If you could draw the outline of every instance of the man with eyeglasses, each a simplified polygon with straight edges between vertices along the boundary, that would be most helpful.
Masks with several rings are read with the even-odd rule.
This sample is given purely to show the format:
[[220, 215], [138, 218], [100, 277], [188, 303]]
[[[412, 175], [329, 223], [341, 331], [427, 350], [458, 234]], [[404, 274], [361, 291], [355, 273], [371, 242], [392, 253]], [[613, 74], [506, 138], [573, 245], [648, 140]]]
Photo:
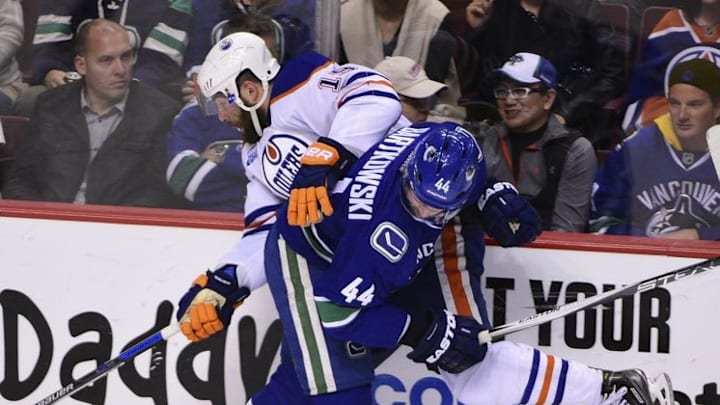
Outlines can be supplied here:
[[545, 230], [580, 232], [586, 231], [590, 208], [590, 199], [593, 177], [597, 167], [597, 159], [591, 142], [576, 130], [565, 126], [553, 110], [557, 96], [557, 75], [555, 67], [544, 57], [530, 53], [518, 53], [509, 58], [502, 67], [494, 71], [489, 78], [489, 84], [493, 85], [493, 92], [501, 122], [492, 126], [481, 124], [478, 132], [487, 159], [488, 176], [510, 183], [516, 187], [520, 195], [528, 199], [539, 213]]

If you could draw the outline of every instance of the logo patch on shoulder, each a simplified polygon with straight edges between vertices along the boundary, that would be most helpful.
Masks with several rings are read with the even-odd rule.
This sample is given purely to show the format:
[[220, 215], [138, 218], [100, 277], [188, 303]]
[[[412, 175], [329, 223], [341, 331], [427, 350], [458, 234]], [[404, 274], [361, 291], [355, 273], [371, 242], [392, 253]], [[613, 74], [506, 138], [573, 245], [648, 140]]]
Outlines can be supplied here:
[[270, 135], [270, 139], [266, 142], [262, 151], [262, 170], [265, 181], [271, 190], [277, 195], [283, 198], [288, 198], [291, 185], [300, 167], [300, 159], [305, 152], [308, 146], [305, 140], [299, 137], [287, 134]]
[[393, 263], [400, 261], [408, 249], [409, 243], [407, 235], [401, 229], [391, 222], [383, 222], [377, 226], [370, 238], [370, 243], [374, 250], [378, 252]]
[[246, 158], [245, 165], [248, 166], [252, 165], [254, 163], [258, 156], [257, 148], [257, 144], [256, 144], [249, 146]]
[[364, 356], [367, 352], [366, 348], [362, 344], [351, 342], [346, 342], [346, 350], [349, 358], [356, 358]]

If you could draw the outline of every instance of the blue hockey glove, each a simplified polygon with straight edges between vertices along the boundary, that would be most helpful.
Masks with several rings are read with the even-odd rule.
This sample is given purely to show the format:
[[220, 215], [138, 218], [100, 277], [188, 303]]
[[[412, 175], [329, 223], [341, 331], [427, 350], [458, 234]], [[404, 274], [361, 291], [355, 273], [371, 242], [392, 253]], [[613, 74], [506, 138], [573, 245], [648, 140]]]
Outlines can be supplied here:
[[235, 274], [236, 266], [232, 265], [226, 265], [214, 271], [208, 271], [204, 274], [199, 275], [190, 288], [180, 300], [176, 319], [180, 320], [181, 332], [190, 340], [194, 342], [205, 339], [225, 329], [229, 323], [234, 309], [240, 306], [245, 298], [249, 297], [250, 291], [247, 287], [239, 287]]
[[[423, 362], [432, 367], [436, 367], [451, 373], [459, 373], [484, 359], [488, 345], [479, 343], [478, 333], [485, 328], [472, 318], [458, 315], [454, 315], [445, 310], [441, 312], [433, 311], [418, 320], [414, 319], [400, 343], [409, 344], [414, 350], [408, 354], [408, 358], [416, 362]], [[426, 328], [420, 340], [414, 337], [421, 324]]]
[[355, 161], [356, 157], [341, 145], [332, 139], [321, 137], [314, 143], [310, 145], [300, 161], [301, 165], [292, 185], [288, 203], [287, 216], [289, 225], [306, 226], [321, 222], [321, 214], [327, 216], [332, 215], [333, 209], [329, 197], [328, 189]]
[[482, 223], [488, 234], [492, 237], [503, 247], [517, 246], [532, 242], [542, 231], [539, 215], [529, 202], [520, 196], [514, 186], [507, 182], [498, 182], [487, 188], [477, 203], [480, 210]]

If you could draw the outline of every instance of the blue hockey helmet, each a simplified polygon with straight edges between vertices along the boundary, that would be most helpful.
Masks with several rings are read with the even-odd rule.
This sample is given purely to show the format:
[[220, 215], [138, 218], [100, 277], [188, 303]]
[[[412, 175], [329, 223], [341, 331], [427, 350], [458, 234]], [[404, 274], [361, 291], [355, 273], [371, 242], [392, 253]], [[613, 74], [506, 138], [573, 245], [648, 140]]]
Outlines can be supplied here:
[[406, 171], [406, 181], [416, 197], [425, 204], [449, 212], [456, 211], [464, 205], [468, 198], [473, 184], [485, 183], [486, 171], [482, 153], [479, 146], [471, 133], [461, 126], [454, 123], [447, 122], [439, 124], [427, 124], [430, 128], [422, 140], [418, 142], [413, 152], [408, 159]]

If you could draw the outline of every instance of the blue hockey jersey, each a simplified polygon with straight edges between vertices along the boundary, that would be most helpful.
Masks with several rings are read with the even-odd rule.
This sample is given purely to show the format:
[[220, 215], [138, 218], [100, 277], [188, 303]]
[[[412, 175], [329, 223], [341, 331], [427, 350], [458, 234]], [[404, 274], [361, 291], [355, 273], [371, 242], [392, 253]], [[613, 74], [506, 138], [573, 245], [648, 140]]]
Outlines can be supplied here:
[[[173, 192], [191, 202], [194, 208], [204, 210], [234, 212], [243, 212], [245, 200], [247, 179], [242, 159], [241, 131], [227, 124], [219, 121], [216, 116], [205, 116], [197, 103], [190, 103], [183, 108], [175, 118], [167, 138], [167, 155], [168, 163], [166, 178]], [[227, 145], [223, 162], [215, 163], [200, 156], [209, 145]]]
[[701, 239], [720, 240], [720, 181], [717, 176], [708, 152], [696, 153], [683, 151], [673, 130], [669, 115], [659, 117], [652, 125], [643, 128], [635, 135], [625, 140], [608, 158], [603, 167], [596, 175], [590, 224], [593, 232], [613, 234], [639, 235], [653, 237], [684, 228], [696, 229]]
[[[304, 257], [309, 265], [315, 299], [323, 326], [329, 334], [338, 338], [377, 347], [394, 347], [404, 332], [408, 316], [406, 311], [387, 302], [392, 293], [409, 284], [427, 261], [433, 258], [435, 244], [444, 226], [413, 218], [404, 207], [402, 201], [402, 166], [418, 141], [434, 124], [418, 124], [400, 130], [388, 136], [362, 156], [345, 179], [338, 183], [331, 197], [335, 213], [318, 224], [305, 228], [288, 226], [284, 208], [278, 211], [278, 229], [287, 246]], [[477, 175], [466, 206], [475, 206], [484, 183]], [[269, 273], [277, 270], [268, 268], [268, 277], [278, 276]]]

